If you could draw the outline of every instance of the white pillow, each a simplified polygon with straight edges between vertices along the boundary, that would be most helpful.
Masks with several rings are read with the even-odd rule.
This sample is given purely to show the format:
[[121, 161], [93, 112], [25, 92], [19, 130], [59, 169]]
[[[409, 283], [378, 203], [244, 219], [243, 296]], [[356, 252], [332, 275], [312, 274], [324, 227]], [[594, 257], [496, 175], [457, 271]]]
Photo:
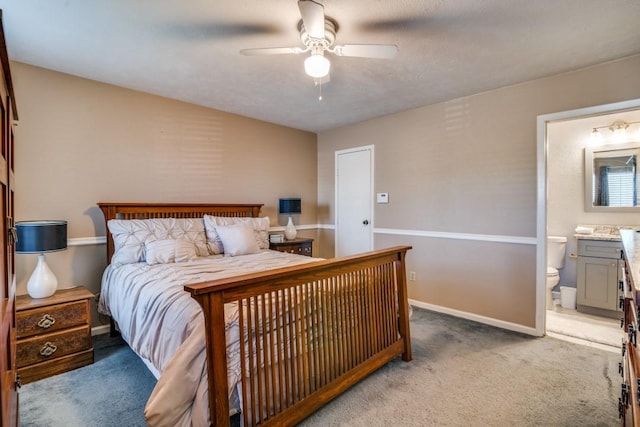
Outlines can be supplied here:
[[115, 250], [111, 262], [117, 265], [141, 262], [145, 262], [145, 243], [160, 240], [185, 240], [193, 243], [198, 256], [209, 256], [203, 218], [157, 218], [157, 219], [135, 220], [109, 220], [108, 227], [114, 239]]
[[254, 236], [254, 230], [251, 224], [247, 223], [240, 223], [226, 226], [217, 226], [216, 228], [218, 236], [222, 243], [225, 256], [233, 256], [250, 254], [259, 252], [260, 250]]
[[151, 233], [149, 221], [144, 220], [109, 220], [108, 227], [113, 237], [115, 250], [110, 263], [117, 265], [135, 263], [144, 261], [144, 242]]
[[193, 242], [181, 239], [165, 239], [161, 240], [157, 240], [145, 243], [145, 258], [148, 265], [172, 263], [176, 263], [190, 261], [198, 257], [196, 247]]
[[209, 250], [210, 253], [216, 255], [224, 252], [223, 245], [218, 235], [217, 230], [217, 226], [227, 226], [237, 224], [249, 224], [253, 227], [254, 238], [257, 244], [260, 249], [269, 249], [269, 238], [268, 234], [270, 223], [269, 217], [254, 218], [248, 217], [220, 217], [208, 215], [204, 215], [204, 224], [206, 232], [206, 237]]

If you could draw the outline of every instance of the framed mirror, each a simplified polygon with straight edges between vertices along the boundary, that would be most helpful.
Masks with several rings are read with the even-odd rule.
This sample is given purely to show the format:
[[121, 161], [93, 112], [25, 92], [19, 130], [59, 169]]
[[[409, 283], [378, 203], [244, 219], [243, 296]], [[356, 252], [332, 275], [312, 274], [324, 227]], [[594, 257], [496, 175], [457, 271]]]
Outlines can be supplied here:
[[640, 172], [639, 168], [640, 154], [640, 142], [629, 143], [585, 148], [585, 211], [598, 212], [640, 212]]

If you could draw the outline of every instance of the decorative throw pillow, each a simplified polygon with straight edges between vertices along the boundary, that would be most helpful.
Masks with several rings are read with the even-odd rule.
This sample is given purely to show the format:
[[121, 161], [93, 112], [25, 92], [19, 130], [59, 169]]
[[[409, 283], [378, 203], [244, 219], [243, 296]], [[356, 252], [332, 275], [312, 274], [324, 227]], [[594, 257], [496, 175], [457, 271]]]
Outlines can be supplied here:
[[117, 265], [144, 262], [144, 243], [151, 233], [149, 221], [145, 220], [109, 220], [108, 227], [112, 235], [114, 242], [115, 250], [110, 263]]
[[247, 223], [240, 223], [226, 226], [221, 225], [216, 227], [219, 238], [221, 240], [225, 256], [233, 256], [251, 254], [261, 251], [260, 250], [254, 236], [254, 230], [251, 224]]
[[145, 245], [145, 257], [147, 265], [185, 262], [190, 261], [198, 257], [194, 243], [186, 240], [178, 239], [165, 239], [146, 242]]
[[110, 220], [107, 225], [114, 239], [115, 251], [111, 261], [115, 265], [145, 262], [145, 243], [160, 240], [185, 240], [193, 244], [198, 256], [209, 256], [203, 218], [160, 218], [158, 219], [134, 220]]
[[153, 219], [149, 220], [152, 225], [156, 239], [179, 239], [192, 242], [195, 245], [197, 256], [209, 256], [203, 219], [199, 218], [163, 218], [161, 219]]
[[237, 224], [251, 224], [254, 236], [259, 249], [269, 249], [269, 241], [268, 232], [270, 224], [269, 217], [254, 218], [248, 217], [219, 217], [208, 215], [204, 215], [204, 224], [206, 232], [206, 237], [210, 254], [218, 255], [224, 252], [223, 245], [218, 235], [217, 230], [217, 226], [227, 226]]

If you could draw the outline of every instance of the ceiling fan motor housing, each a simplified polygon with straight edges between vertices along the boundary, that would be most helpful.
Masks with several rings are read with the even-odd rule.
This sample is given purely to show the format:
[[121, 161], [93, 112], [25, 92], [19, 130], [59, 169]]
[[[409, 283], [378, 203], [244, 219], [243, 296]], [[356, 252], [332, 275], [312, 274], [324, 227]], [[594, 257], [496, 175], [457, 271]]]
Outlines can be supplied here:
[[324, 30], [324, 39], [318, 39], [310, 37], [306, 29], [302, 20], [299, 21], [298, 26], [302, 43], [311, 50], [316, 46], [321, 45], [325, 48], [327, 48], [333, 45], [335, 41], [338, 28], [336, 21], [331, 18], [325, 16], [324, 23], [325, 23]]

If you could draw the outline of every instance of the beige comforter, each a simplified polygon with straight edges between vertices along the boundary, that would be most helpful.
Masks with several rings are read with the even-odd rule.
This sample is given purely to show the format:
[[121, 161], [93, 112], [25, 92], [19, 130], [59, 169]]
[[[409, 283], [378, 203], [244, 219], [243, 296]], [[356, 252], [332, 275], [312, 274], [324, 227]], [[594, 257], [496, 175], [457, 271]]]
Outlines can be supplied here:
[[[145, 407], [145, 416], [150, 426], [209, 426], [209, 420], [205, 340], [203, 315], [200, 306], [184, 289], [184, 285], [252, 272], [311, 262], [316, 259], [307, 257], [266, 250], [259, 253], [234, 257], [213, 256], [182, 263], [161, 264], [150, 266], [144, 263], [108, 266], [104, 274], [98, 310], [114, 319], [125, 341], [148, 365], [159, 380]], [[240, 368], [237, 320], [238, 316], [236, 304], [226, 304], [225, 309], [225, 326], [227, 334], [227, 347], [229, 395], [233, 395], [240, 379]], [[232, 407], [232, 414], [238, 411], [239, 406]]]

